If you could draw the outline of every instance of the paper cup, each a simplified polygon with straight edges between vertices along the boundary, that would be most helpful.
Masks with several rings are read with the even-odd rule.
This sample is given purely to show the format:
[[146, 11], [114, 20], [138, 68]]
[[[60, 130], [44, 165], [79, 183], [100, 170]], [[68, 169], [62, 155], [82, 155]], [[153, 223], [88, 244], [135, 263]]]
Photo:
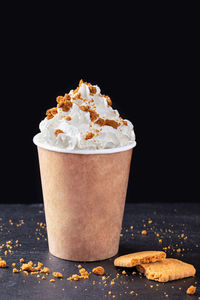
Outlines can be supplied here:
[[33, 141], [37, 145], [39, 160], [47, 230], [49, 249], [50, 253], [59, 258], [75, 261], [94, 261], [107, 259], [117, 254], [119, 246], [120, 233], [121, 229], [131, 161], [133, 144], [126, 147], [105, 150], [87, 151], [80, 150], [68, 152], [62, 149], [58, 151], [51, 147], [42, 145], [38, 142], [36, 136]]

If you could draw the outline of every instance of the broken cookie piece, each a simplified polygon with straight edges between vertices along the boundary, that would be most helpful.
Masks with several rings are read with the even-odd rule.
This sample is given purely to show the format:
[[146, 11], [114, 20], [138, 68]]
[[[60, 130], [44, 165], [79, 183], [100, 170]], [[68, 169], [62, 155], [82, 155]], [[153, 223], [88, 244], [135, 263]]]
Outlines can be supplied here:
[[154, 262], [162, 260], [166, 258], [166, 253], [162, 251], [141, 251], [143, 252], [138, 252], [132, 253], [125, 255], [119, 257], [114, 260], [114, 265], [120, 267], [133, 267], [140, 264], [145, 263]]
[[144, 274], [147, 278], [148, 279], [157, 281], [161, 282], [165, 282], [180, 279], [187, 277], [190, 277], [195, 275], [196, 271], [193, 265], [186, 263], [176, 259], [168, 258], [161, 261], [154, 262], [150, 263], [145, 263], [141, 264], [136, 267], [139, 272], [144, 273]]

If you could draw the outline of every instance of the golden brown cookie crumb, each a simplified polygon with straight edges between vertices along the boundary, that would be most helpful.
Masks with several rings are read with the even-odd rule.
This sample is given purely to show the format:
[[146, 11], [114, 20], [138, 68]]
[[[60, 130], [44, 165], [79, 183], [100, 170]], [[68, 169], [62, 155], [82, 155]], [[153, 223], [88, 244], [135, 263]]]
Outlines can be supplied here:
[[147, 235], [147, 231], [145, 230], [144, 230], [140, 233], [143, 235]]
[[28, 275], [28, 271], [24, 270], [26, 271], [23, 271], [25, 275]]
[[66, 118], [67, 121], [70, 121], [71, 119], [70, 115], [69, 117], [68, 115]]
[[48, 109], [46, 112], [46, 114], [47, 120], [48, 120], [53, 118], [56, 113], [57, 115], [57, 107], [53, 107], [55, 108]]
[[95, 110], [91, 110], [90, 108], [89, 112], [90, 114], [90, 118], [93, 123], [99, 116], [99, 115]]
[[58, 272], [53, 272], [52, 275], [57, 278], [63, 278], [63, 277], [62, 273]]
[[0, 260], [0, 268], [6, 268], [7, 265], [5, 260]]
[[32, 270], [31, 275], [38, 275], [39, 272], [37, 271], [33, 271]]
[[[73, 100], [77, 100], [81, 98], [81, 94], [80, 93], [77, 93], [76, 89], [73, 93], [75, 94], [75, 93], [77, 93], [77, 94], [72, 97]], [[79, 88], [79, 87], [78, 87]], [[76, 91], [76, 92], [75, 92]]]
[[59, 129], [56, 129], [55, 132], [54, 132], [57, 137], [60, 133], [65, 133], [61, 130]]
[[23, 263], [24, 261], [23, 257], [22, 259], [21, 257], [20, 262]]
[[105, 120], [101, 118], [99, 118], [95, 123], [99, 125], [100, 126], [104, 126], [105, 124]]
[[50, 282], [55, 282], [55, 279], [50, 279]]
[[13, 273], [19, 273], [19, 270], [17, 268], [13, 268]]
[[[127, 121], [123, 120], [122, 121], [123, 125], [128, 126], [128, 125]], [[152, 221], [151, 220], [151, 222], [152, 222]], [[150, 224], [150, 223], [149, 222], [149, 224]]]
[[181, 249], [179, 248], [176, 250], [179, 254], [181, 251]]
[[89, 110], [89, 106], [87, 105], [83, 105], [78, 107], [83, 111], [88, 112]]
[[105, 96], [107, 100], [108, 105], [111, 106], [112, 106], [112, 102], [109, 96]]
[[16, 265], [16, 263], [12, 263], [12, 266], [15, 267]]
[[196, 287], [192, 285], [187, 289], [186, 293], [190, 295], [195, 294], [196, 290]]
[[33, 263], [34, 262], [30, 261], [26, 264], [23, 264], [21, 267], [22, 270], [25, 271], [33, 271]]
[[42, 266], [43, 266], [43, 263], [39, 262], [38, 263], [37, 267], [33, 268], [37, 271], [40, 271]]
[[78, 265], [78, 268], [81, 269], [83, 267], [80, 265]]
[[85, 140], [86, 140], [90, 139], [94, 137], [94, 133], [90, 132], [85, 136]]
[[122, 272], [123, 275], [126, 275], [126, 271], [124, 269]]
[[68, 94], [63, 95], [65, 96], [58, 96], [56, 99], [56, 100], [58, 104], [58, 108], [63, 108], [61, 109], [65, 112], [68, 112], [72, 106], [73, 105], [71, 101], [71, 96]]
[[105, 125], [113, 127], [115, 129], [119, 128], [117, 127], [121, 125], [117, 122], [116, 121], [107, 119], [106, 121], [105, 119]]
[[43, 273], [50, 273], [50, 269], [48, 267], [44, 267], [43, 270], [42, 268], [40, 272]]
[[93, 86], [89, 86], [90, 93], [91, 95], [96, 94], [97, 89], [96, 91], [96, 87]]
[[92, 272], [97, 275], [104, 275], [105, 271], [103, 267], [99, 266], [95, 268], [93, 268]]

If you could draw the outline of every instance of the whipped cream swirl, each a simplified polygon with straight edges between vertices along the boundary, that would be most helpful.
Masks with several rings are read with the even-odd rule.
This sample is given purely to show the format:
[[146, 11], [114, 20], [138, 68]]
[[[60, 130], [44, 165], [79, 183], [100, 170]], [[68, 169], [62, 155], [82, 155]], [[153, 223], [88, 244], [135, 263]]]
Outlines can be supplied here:
[[92, 85], [84, 82], [81, 80], [77, 89], [76, 90], [72, 90], [64, 96], [57, 97], [58, 106], [47, 111], [47, 117], [41, 121], [39, 128], [41, 132], [38, 137], [40, 142], [41, 143], [68, 150], [84, 150], [107, 149], [121, 147], [135, 143], [135, 135], [132, 123], [127, 120], [123, 120], [120, 116], [117, 110], [114, 110], [111, 105], [112, 103], [109, 97], [101, 94], [100, 88], [96, 85]]

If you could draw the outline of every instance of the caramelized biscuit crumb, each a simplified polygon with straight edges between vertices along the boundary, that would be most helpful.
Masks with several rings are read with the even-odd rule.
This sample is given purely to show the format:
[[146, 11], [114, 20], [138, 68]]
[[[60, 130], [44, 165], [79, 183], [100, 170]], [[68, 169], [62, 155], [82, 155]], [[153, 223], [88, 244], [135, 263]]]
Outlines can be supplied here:
[[24, 261], [23, 257], [22, 259], [21, 257], [20, 262], [23, 263]]
[[66, 118], [67, 121], [70, 121], [71, 119], [70, 115], [69, 117], [68, 115]]
[[50, 279], [50, 282], [55, 282], [55, 279]]
[[6, 268], [7, 265], [5, 260], [0, 260], [0, 268]]
[[90, 118], [93, 123], [99, 116], [99, 114], [95, 111], [90, 109], [89, 111], [90, 115]]
[[64, 133], [62, 130], [58, 129], [56, 129], [54, 133], [55, 133], [56, 137], [57, 136], [59, 135], [57, 134]]
[[85, 136], [85, 140], [86, 140], [90, 139], [94, 137], [94, 133], [90, 132]]
[[187, 289], [186, 293], [190, 295], [195, 294], [196, 290], [196, 287], [192, 285]]
[[25, 269], [25, 271], [23, 271], [25, 275], [28, 275], [28, 273]]
[[56, 107], [54, 108], [48, 109], [46, 112], [47, 121], [48, 120], [53, 118], [56, 113], [57, 115], [57, 108]]
[[40, 272], [43, 273], [50, 273], [50, 269], [46, 267], [43, 268], [43, 270], [42, 268]]
[[83, 105], [78, 107], [83, 111], [88, 112], [89, 110], [89, 106], [88, 105], [86, 106], [87, 105]]
[[19, 273], [19, 270], [15, 268], [13, 268], [13, 273]]
[[89, 86], [90, 94], [92, 95], [96, 94], [97, 89], [95, 89], [97, 88], [93, 86]]
[[141, 235], [147, 235], [147, 231], [145, 230], [144, 229], [141, 233], [143, 234]]
[[22, 270], [25, 271], [33, 271], [33, 263], [34, 262], [30, 261], [26, 264], [23, 264], [21, 267]]
[[56, 100], [58, 104], [58, 108], [63, 108], [61, 109], [65, 112], [69, 111], [73, 104], [72, 104], [71, 100], [71, 96], [69, 94], [65, 94], [63, 98], [63, 96], [58, 96], [56, 99]]
[[[74, 94], [76, 94], [76, 95], [73, 96], [72, 98], [73, 100], [77, 100], [81, 98], [81, 94], [80, 93], [77, 93], [77, 91], [76, 90], [73, 92]], [[75, 91], [76, 91], [76, 92]], [[76, 93], [77, 93], [77, 94]]]
[[97, 275], [104, 275], [105, 271], [103, 267], [99, 266], [95, 268], [93, 268], [92, 272]]
[[117, 127], [121, 125], [117, 122], [116, 121], [107, 119], [106, 121], [105, 119], [105, 125], [113, 127], [115, 129], [119, 128]]
[[57, 278], [63, 278], [63, 277], [62, 273], [58, 272], [53, 272], [52, 275]]
[[99, 125], [100, 126], [104, 126], [105, 124], [105, 120], [101, 118], [99, 118], [95, 123]]
[[123, 120], [122, 121], [123, 125], [128, 126], [128, 125], [127, 121]]

